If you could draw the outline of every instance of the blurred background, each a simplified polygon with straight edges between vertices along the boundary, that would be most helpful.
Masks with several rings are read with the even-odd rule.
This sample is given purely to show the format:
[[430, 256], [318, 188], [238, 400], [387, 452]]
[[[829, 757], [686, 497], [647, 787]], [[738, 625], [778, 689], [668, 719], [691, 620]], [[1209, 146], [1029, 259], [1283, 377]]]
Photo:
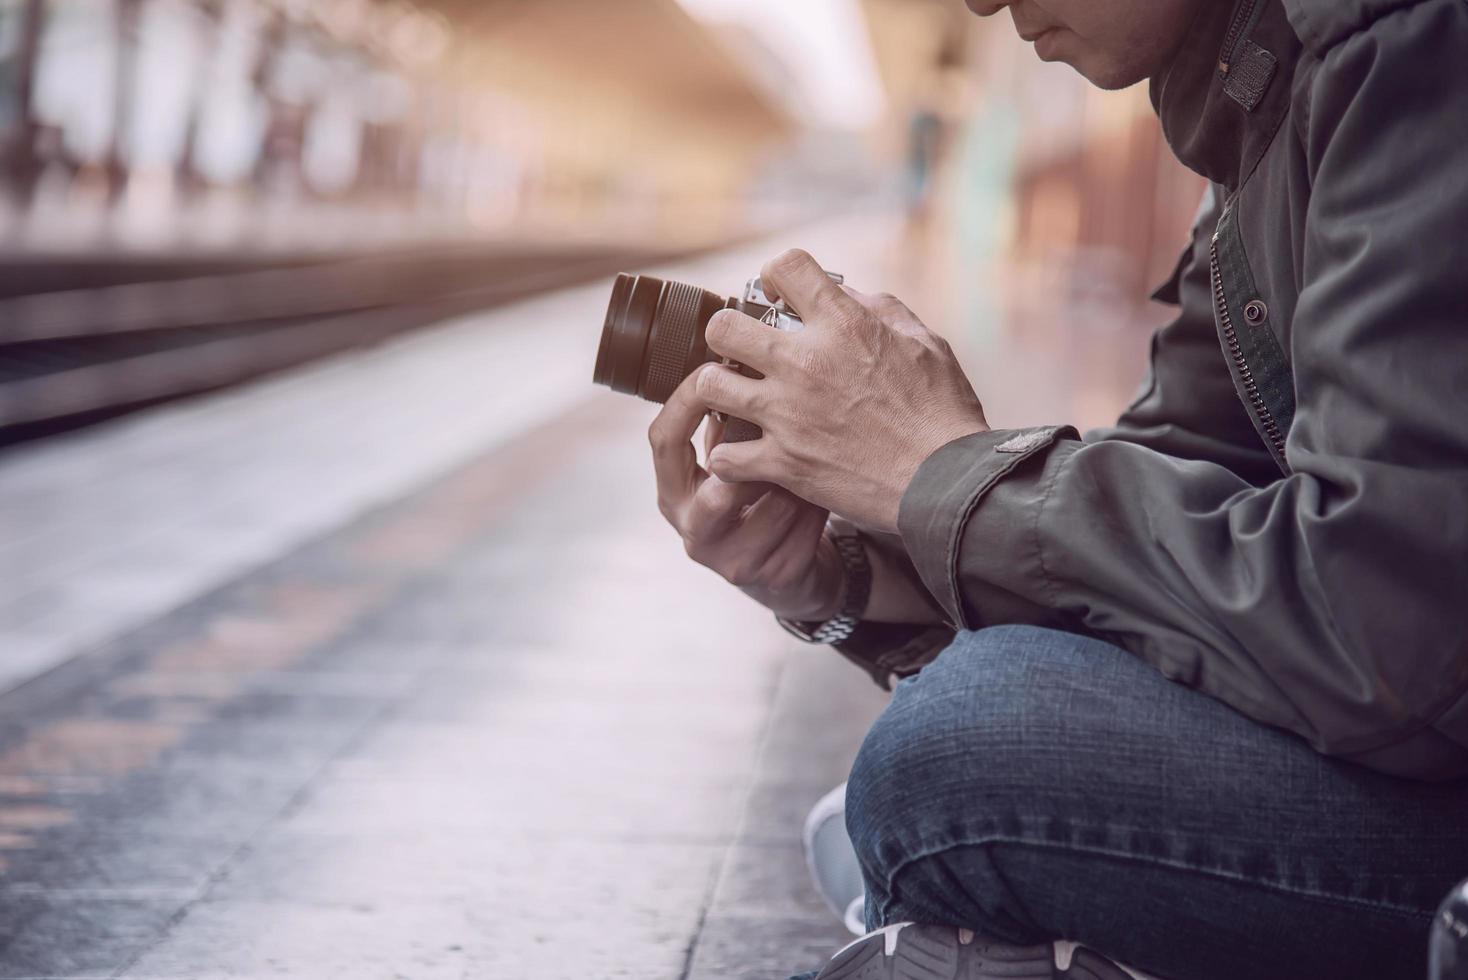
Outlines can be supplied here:
[[[1147, 335], [1167, 314], [1145, 298], [1174, 265], [1203, 186], [1168, 155], [1143, 87], [1101, 94], [1061, 65], [1041, 65], [1004, 17], [980, 22], [956, 0], [0, 0], [0, 688], [0, 975], [769, 977], [815, 966], [841, 939], [803, 879], [798, 842], [803, 809], [841, 778], [882, 693], [827, 654], [792, 649], [762, 611], [684, 559], [679, 541], [658, 519], [643, 445], [650, 406], [591, 388], [589, 374], [612, 274], [646, 270], [732, 293], [782, 248], [803, 246], [859, 288], [894, 292], [957, 346], [995, 425], [1109, 422], [1144, 375]], [[746, 969], [752, 933], [765, 971]]]
[[[1167, 157], [1142, 89], [1115, 96], [1088, 90], [1066, 67], [1040, 65], [1004, 22], [982, 24], [954, 0], [822, 0], [795, 5], [764, 0], [392, 0], [3, 0], [0, 4], [0, 325], [0, 439], [13, 440], [140, 403], [237, 380], [434, 318], [447, 302], [466, 309], [642, 257], [711, 248], [834, 213], [901, 212], [912, 233], [901, 242], [927, 293], [975, 310], [1009, 295], [984, 274], [996, 254], [1007, 260], [1006, 284], [1021, 296], [1074, 297], [1107, 306], [1086, 316], [1135, 324], [1147, 285], [1167, 271], [1200, 188]], [[373, 309], [352, 326], [310, 321]]]

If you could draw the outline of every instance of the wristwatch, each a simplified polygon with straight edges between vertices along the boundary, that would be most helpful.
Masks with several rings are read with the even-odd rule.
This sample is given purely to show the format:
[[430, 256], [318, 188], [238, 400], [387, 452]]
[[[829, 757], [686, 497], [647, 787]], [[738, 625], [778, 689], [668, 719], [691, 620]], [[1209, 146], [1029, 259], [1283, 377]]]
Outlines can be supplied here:
[[845, 583], [844, 601], [836, 616], [824, 621], [799, 621], [777, 616], [778, 623], [788, 632], [805, 642], [830, 645], [842, 642], [852, 635], [866, 610], [871, 590], [872, 572], [865, 545], [859, 531], [848, 522], [834, 517], [829, 520], [827, 529], [836, 548], [842, 564]]

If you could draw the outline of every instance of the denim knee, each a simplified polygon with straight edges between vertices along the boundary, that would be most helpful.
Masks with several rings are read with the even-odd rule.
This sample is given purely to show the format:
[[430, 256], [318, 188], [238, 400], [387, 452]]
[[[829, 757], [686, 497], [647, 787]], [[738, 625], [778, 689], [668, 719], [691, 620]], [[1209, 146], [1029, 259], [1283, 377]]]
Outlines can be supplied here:
[[[1109, 663], [1124, 671], [1147, 668], [1134, 662], [1116, 665], [1114, 659], [1130, 657], [1110, 645], [1085, 637], [1032, 627], [1000, 627], [961, 634], [935, 661], [897, 686], [891, 703], [869, 731], [851, 771], [847, 794], [847, 826], [876, 905], [888, 900], [895, 880], [905, 867], [953, 848], [1031, 837], [1044, 808], [1031, 806], [1046, 786], [1066, 779], [1067, 739], [1086, 740], [1087, 734], [1076, 727], [1073, 704]], [[977, 896], [980, 906], [1003, 905], [1003, 896]]]
[[1260, 725], [1204, 694], [1172, 682], [1134, 655], [1096, 639], [1039, 629], [1002, 628], [962, 634], [933, 664], [899, 686], [859, 752], [847, 786], [847, 825], [866, 880], [869, 927], [907, 920], [970, 928], [1000, 940], [1024, 945], [1062, 937], [1087, 944], [1159, 975], [1213, 977], [1396, 976], [1404, 948], [1417, 950], [1436, 902], [1464, 867], [1463, 799], [1456, 787], [1393, 780], [1317, 754], [1301, 739]]

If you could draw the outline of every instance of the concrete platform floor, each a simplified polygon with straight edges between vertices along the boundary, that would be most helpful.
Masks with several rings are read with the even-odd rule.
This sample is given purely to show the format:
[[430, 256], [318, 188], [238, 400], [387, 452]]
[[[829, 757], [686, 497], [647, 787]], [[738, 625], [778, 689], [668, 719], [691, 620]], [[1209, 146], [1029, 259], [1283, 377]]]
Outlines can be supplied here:
[[[573, 411], [416, 493], [299, 549], [8, 695], [0, 705], [9, 735], [0, 762], [6, 871], [0, 879], [0, 976], [611, 977], [729, 976], [730, 944], [746, 935], [793, 940], [771, 951], [771, 971], [812, 962], [839, 937], [805, 884], [797, 842], [800, 812], [842, 775], [860, 731], [880, 701], [864, 679], [818, 651], [791, 651], [767, 617], [708, 577], [688, 574], [639, 481], [624, 462], [641, 431], [643, 411], [632, 402]], [[550, 441], [569, 450], [548, 463], [540, 449]]]
[[[846, 938], [811, 891], [799, 852], [799, 822], [810, 804], [842, 777], [883, 696], [834, 654], [793, 645], [761, 610], [688, 560], [656, 512], [644, 438], [651, 406], [593, 390], [587, 382], [605, 290], [554, 293], [262, 384], [92, 430], [0, 459], [1, 561], [9, 593], [0, 613], [0, 977], [175, 977], [776, 978], [817, 965]], [[959, 340], [998, 399], [995, 422], [1019, 421], [1037, 404], [1069, 421], [1078, 394], [1104, 387], [1094, 359], [1062, 333], [1027, 333], [1039, 346], [988, 327]], [[925, 265], [894, 265], [891, 226], [857, 218], [664, 270], [731, 291], [784, 244], [801, 243], [870, 288], [919, 289]], [[1088, 384], [1068, 384], [1089, 363]]]

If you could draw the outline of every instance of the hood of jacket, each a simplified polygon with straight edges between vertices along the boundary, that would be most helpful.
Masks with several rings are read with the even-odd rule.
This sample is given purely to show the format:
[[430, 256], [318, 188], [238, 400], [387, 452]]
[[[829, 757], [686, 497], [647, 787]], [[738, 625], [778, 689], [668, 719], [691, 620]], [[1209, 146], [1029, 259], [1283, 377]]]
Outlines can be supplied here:
[[1169, 65], [1150, 81], [1150, 95], [1170, 147], [1183, 164], [1232, 193], [1254, 169], [1288, 112], [1301, 45], [1282, 0], [1240, 0], [1233, 4], [1205, 4]]

